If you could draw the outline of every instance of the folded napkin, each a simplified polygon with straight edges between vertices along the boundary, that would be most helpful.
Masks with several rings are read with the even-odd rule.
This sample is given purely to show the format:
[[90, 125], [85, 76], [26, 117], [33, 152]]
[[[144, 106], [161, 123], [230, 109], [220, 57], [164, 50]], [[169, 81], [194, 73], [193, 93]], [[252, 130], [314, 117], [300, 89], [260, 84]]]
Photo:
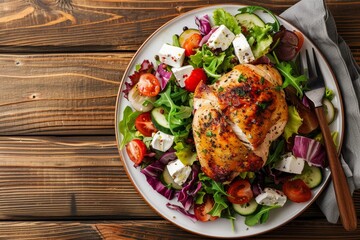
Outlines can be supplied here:
[[[334, 19], [323, 0], [302, 0], [279, 15], [284, 18], [302, 31], [306, 35], [310, 37], [326, 58], [335, 74], [342, 94], [345, 111], [345, 136], [341, 152], [342, 154], [342, 163], [348, 182], [351, 192], [360, 188], [360, 149], [358, 145], [360, 138], [360, 114], [359, 110], [360, 88], [360, 69], [353, 58], [349, 48], [342, 38], [338, 35]], [[317, 203], [329, 222], [335, 223], [339, 220], [339, 215], [332, 181], [318, 199]]]

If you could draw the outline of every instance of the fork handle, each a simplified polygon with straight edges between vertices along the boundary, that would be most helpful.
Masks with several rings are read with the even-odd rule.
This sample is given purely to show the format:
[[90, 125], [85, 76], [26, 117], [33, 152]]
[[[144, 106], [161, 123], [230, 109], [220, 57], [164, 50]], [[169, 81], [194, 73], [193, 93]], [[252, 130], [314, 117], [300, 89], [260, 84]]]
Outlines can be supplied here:
[[318, 118], [320, 126], [323, 136], [329, 164], [331, 170], [331, 174], [334, 186], [336, 198], [339, 210], [341, 220], [344, 228], [348, 231], [354, 231], [357, 227], [357, 218], [355, 209], [353, 201], [346, 178], [343, 169], [339, 160], [336, 148], [331, 135], [330, 130], [328, 126], [322, 106], [314, 109]]

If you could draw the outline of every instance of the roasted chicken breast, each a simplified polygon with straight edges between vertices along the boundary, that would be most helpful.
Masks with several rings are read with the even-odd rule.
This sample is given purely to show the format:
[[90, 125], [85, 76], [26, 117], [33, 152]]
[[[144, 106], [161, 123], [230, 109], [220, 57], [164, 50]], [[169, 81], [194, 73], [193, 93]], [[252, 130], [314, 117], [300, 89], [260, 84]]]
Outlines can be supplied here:
[[284, 93], [280, 86], [282, 82], [281, 77], [277, 70], [269, 65], [256, 65], [245, 64], [237, 66], [231, 71], [223, 76], [210, 86], [200, 82], [194, 93], [194, 106], [195, 110], [193, 124], [193, 133], [200, 163], [205, 174], [217, 181], [230, 181], [242, 172], [259, 170], [267, 160], [270, 144], [282, 134], [288, 118], [287, 106]]

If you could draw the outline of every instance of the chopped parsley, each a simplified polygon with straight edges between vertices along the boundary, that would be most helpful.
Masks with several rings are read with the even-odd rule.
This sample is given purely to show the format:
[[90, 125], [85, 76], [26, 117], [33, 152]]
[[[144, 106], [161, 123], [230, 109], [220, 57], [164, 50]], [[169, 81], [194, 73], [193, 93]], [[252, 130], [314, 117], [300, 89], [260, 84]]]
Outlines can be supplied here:
[[238, 79], [238, 82], [246, 82], [247, 80], [247, 78], [242, 74], [241, 73]]

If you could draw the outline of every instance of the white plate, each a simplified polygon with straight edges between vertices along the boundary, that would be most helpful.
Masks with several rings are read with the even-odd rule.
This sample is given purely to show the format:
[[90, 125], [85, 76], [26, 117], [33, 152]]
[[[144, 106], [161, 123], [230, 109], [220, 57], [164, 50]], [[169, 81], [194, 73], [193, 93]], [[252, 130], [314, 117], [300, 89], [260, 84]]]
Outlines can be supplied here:
[[[238, 215], [235, 224], [236, 229], [233, 231], [229, 220], [223, 219], [219, 219], [213, 222], [193, 222], [185, 216], [177, 212], [166, 207], [168, 200], [151, 188], [151, 186], [147, 183], [144, 175], [138, 169], [134, 168], [124, 149], [119, 150], [125, 169], [130, 179], [136, 188], [149, 205], [157, 211], [161, 216], [180, 227], [188, 231], [206, 236], [226, 238], [235, 237], [244, 237], [259, 234], [271, 230], [284, 224], [297, 216], [307, 208], [318, 196], [328, 180], [330, 175], [329, 169], [324, 169], [324, 179], [322, 184], [313, 191], [313, 197], [309, 202], [303, 203], [293, 203], [289, 201], [283, 208], [276, 209], [271, 211], [269, 220], [264, 224], [249, 227], [244, 224], [244, 218]], [[122, 118], [123, 109], [130, 104], [123, 96], [124, 83], [135, 70], [135, 65], [141, 63], [144, 59], [148, 59], [154, 63], [154, 57], [158, 52], [163, 43], [172, 43], [172, 35], [181, 33], [184, 26], [191, 28], [197, 28], [194, 20], [196, 16], [201, 16], [208, 14], [212, 19], [212, 11], [220, 7], [233, 14], [237, 13], [238, 9], [245, 6], [239, 5], [216, 5], [214, 6], [197, 9], [186, 13], [173, 19], [161, 27], [151, 35], [137, 51], [124, 74], [118, 96], [116, 110], [116, 132], [118, 147], [120, 142], [120, 138], [118, 128], [118, 123]], [[317, 49], [319, 63], [325, 78], [327, 86], [335, 92], [335, 96], [333, 103], [338, 110], [338, 116], [331, 125], [331, 131], [339, 131], [339, 137], [338, 141], [341, 146], [343, 136], [343, 111], [340, 92], [335, 77], [326, 61]], [[302, 50], [315, 47], [306, 36]], [[291, 30], [300, 31], [284, 20], [279, 18], [282, 25]], [[273, 20], [266, 14], [260, 13], [259, 15], [265, 20], [269, 22]], [[172, 203], [178, 203], [174, 199]]]

